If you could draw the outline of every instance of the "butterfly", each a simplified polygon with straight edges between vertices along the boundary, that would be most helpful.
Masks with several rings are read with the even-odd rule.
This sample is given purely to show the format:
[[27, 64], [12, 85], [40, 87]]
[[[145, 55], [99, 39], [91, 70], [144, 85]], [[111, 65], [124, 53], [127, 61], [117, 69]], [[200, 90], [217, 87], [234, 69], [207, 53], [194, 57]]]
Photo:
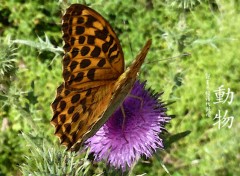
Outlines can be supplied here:
[[118, 37], [108, 22], [96, 11], [86, 6], [79, 4], [72, 4], [66, 11], [62, 18], [62, 23], [63, 39], [65, 43], [63, 47], [64, 51], [63, 62], [63, 74], [64, 81], [57, 89], [56, 99], [51, 104], [53, 112], [51, 123], [55, 128], [55, 135], [60, 139], [60, 143], [64, 145], [69, 149], [75, 151], [79, 149], [88, 138], [94, 135], [97, 131], [108, 119], [121, 104], [132, 88], [135, 82], [140, 68], [144, 61], [151, 44], [151, 40], [148, 40], [143, 48], [131, 65], [125, 70], [123, 53]]

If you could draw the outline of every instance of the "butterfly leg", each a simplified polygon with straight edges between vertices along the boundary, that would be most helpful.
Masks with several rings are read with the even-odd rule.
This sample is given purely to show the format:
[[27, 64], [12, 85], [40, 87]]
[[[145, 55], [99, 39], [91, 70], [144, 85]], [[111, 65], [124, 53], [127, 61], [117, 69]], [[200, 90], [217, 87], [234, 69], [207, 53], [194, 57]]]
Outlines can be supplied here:
[[143, 105], [143, 99], [140, 97], [136, 96], [132, 94], [128, 94], [128, 98], [129, 97], [139, 100], [141, 104], [140, 109], [142, 109]]
[[120, 107], [123, 117], [122, 130], [124, 138], [128, 144], [128, 140], [126, 138], [124, 131], [124, 127], [126, 119], [126, 114], [122, 103], [120, 106]]
[[[141, 104], [140, 105], [140, 109], [142, 109], [143, 105], [143, 99], [140, 97], [136, 96], [132, 94], [128, 94], [128, 98], [129, 97], [139, 100]], [[142, 120], [145, 121], [145, 120], [141, 115]]]

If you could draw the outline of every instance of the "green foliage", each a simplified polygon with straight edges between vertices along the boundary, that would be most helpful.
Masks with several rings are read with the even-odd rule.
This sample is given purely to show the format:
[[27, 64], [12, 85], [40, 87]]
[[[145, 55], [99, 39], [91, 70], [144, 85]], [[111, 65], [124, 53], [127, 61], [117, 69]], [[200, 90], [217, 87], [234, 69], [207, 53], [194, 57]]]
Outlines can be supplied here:
[[53, 148], [54, 145], [44, 140], [44, 142], [40, 143], [37, 146], [36, 141], [32, 140], [32, 136], [28, 136], [24, 133], [23, 136], [26, 141], [29, 145], [31, 153], [27, 156], [26, 160], [31, 162], [26, 163], [22, 165], [21, 166], [21, 170], [23, 175], [33, 175], [37, 176], [44, 175], [67, 175], [71, 176], [80, 175], [85, 175], [88, 171], [90, 166], [90, 162], [87, 159], [87, 157], [82, 157], [80, 154], [80, 156], [75, 153], [67, 152], [65, 149], [58, 147]]
[[25, 40], [13, 40], [13, 43], [21, 44], [38, 49], [39, 52], [47, 51], [55, 53], [57, 57], [60, 54], [58, 53], [63, 53], [63, 49], [60, 47], [55, 47], [50, 41], [47, 35], [45, 35], [45, 41], [39, 37], [38, 36], [39, 42], [39, 43], [31, 41]]
[[11, 43], [10, 42], [10, 37], [6, 36], [5, 40], [0, 38], [0, 81], [1, 79], [0, 86], [0, 92], [4, 92], [8, 91], [11, 81], [13, 81], [15, 75], [16, 67], [16, 62], [17, 48]]
[[191, 9], [195, 6], [200, 4], [202, 1], [203, 0], [171, 0], [171, 5], [176, 7], [180, 9]]
[[[239, 77], [240, 54], [239, 45], [240, 36], [239, 31], [240, 18], [239, 13], [239, 1], [174, 0], [168, 1], [145, 0], [125, 1], [114, 0], [110, 1], [97, 0], [99, 1], [85, 0], [84, 3], [95, 9], [107, 19], [118, 35], [122, 45], [127, 66], [131, 62], [146, 40], [151, 38], [153, 42], [146, 61], [141, 70], [140, 75], [141, 80], [148, 80], [148, 85], [158, 92], [164, 91], [163, 97], [164, 101], [176, 102], [168, 106], [168, 113], [176, 116], [167, 127], [170, 137], [165, 141], [171, 146], [163, 151], [159, 151], [150, 159], [141, 159], [131, 171], [131, 175], [137, 175], [145, 173], [150, 176], [161, 175], [171, 175], [175, 176], [188, 175], [236, 175], [240, 174], [239, 165], [240, 139], [239, 135], [240, 123], [239, 118], [240, 110]], [[13, 0], [0, 2], [0, 125], [0, 175], [18, 175], [21, 169], [22, 175], [82, 175], [101, 175], [102, 173], [112, 175], [119, 175], [118, 171], [110, 170], [104, 162], [95, 163], [84, 152], [79, 156], [73, 153], [66, 152], [59, 147], [54, 132], [49, 123], [52, 115], [50, 105], [55, 95], [55, 90], [62, 81], [61, 70], [62, 41], [61, 36], [61, 11], [68, 6], [61, 1], [28, 1]], [[221, 84], [235, 93], [233, 104], [214, 105], [214, 92]], [[235, 117], [232, 128], [217, 129], [213, 119], [218, 109], [228, 110], [228, 114]], [[206, 117], [206, 73], [210, 73], [211, 117]], [[29, 132], [34, 129], [34, 134]], [[70, 1], [75, 4], [78, 1]]]
[[[7, 129], [3, 131], [1, 131], [0, 136], [0, 156], [1, 154], [0, 161], [0, 175], [5, 173], [5, 174], [10, 172], [11, 170], [13, 175], [14, 174], [20, 173], [19, 170], [19, 165], [25, 161], [24, 156], [25, 155], [27, 151], [24, 147], [24, 141], [20, 139], [21, 140], [15, 140], [19, 138], [18, 133], [18, 132], [12, 129]], [[6, 120], [7, 119], [3, 120], [6, 121]]]

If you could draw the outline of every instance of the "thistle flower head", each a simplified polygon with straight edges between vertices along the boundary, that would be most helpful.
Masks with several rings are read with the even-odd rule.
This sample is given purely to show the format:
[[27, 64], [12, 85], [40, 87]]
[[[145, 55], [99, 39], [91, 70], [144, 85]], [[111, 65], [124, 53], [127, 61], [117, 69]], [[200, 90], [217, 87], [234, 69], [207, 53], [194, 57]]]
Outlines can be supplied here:
[[138, 160], [142, 154], [146, 156], [146, 157], [150, 157], [157, 148], [163, 148], [163, 144], [162, 140], [158, 135], [163, 131], [165, 124], [171, 119], [166, 114], [166, 109], [162, 103], [158, 99], [161, 94], [153, 94], [153, 92], [145, 89], [146, 82], [142, 83], [136, 81], [131, 92], [125, 99], [123, 103], [114, 113], [109, 119], [99, 130], [94, 136], [87, 140], [87, 144], [90, 148], [90, 150], [94, 155], [96, 161], [105, 160], [113, 167], [122, 169], [124, 171], [132, 166], [134, 162]]

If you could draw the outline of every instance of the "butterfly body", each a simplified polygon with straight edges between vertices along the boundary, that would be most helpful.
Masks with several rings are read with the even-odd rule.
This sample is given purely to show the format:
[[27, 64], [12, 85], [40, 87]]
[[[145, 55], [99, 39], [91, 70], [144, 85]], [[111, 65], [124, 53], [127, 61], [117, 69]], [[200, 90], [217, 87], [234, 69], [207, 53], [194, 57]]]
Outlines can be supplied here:
[[56, 98], [52, 104], [52, 108], [54, 113], [51, 123], [55, 128], [55, 134], [59, 137], [62, 144], [67, 146], [68, 149], [76, 150], [103, 125], [123, 101], [132, 88], [137, 76], [139, 70], [151, 45], [150, 39], [144, 47], [131, 66], [124, 71], [124, 58], [120, 43], [115, 33], [107, 21], [99, 14], [95, 11], [83, 5], [77, 4], [72, 4], [67, 10], [63, 18], [62, 28], [63, 32], [63, 38], [65, 43], [64, 48], [65, 54], [63, 60], [63, 74], [64, 82], [58, 88]]

